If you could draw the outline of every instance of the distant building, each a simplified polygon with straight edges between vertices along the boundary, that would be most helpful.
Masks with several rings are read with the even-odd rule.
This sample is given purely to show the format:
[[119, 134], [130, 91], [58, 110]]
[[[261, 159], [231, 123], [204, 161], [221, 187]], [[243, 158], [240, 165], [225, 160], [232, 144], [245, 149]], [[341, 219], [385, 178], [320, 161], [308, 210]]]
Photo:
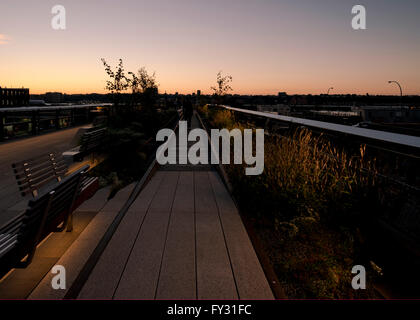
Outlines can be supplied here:
[[45, 101], [48, 103], [60, 103], [64, 101], [63, 96], [63, 94], [59, 92], [47, 92], [45, 95]]
[[304, 105], [308, 104], [308, 97], [304, 95], [295, 95], [291, 97], [290, 101], [290, 105]]
[[279, 104], [275, 105], [257, 105], [257, 111], [262, 112], [270, 113], [274, 114], [285, 115], [289, 115], [291, 110], [291, 108], [287, 105], [282, 104]]
[[285, 92], [278, 92], [278, 103], [283, 104], [287, 104], [288, 102], [289, 97], [287, 93]]
[[420, 123], [420, 109], [412, 108], [405, 106], [364, 106], [359, 108], [362, 117], [364, 122], [389, 123], [399, 123], [403, 122], [410, 123]]
[[41, 99], [35, 100], [36, 99], [32, 99], [30, 100], [29, 101], [29, 105], [32, 106], [45, 106], [46, 104], [44, 100], [39, 100]]
[[0, 107], [15, 107], [28, 106], [29, 104], [29, 89], [21, 88], [1, 88], [0, 86]]

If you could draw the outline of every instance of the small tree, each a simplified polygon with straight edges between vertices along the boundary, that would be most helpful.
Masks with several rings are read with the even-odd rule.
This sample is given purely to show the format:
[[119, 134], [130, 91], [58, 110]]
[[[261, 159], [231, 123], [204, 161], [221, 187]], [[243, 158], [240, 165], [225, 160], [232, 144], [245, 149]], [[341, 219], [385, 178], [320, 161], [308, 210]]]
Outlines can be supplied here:
[[140, 79], [132, 72], [128, 72], [128, 74], [132, 77], [126, 79], [127, 82], [129, 87], [131, 88], [132, 93], [132, 97], [131, 102], [132, 106], [136, 107], [139, 101], [140, 87]]
[[140, 79], [132, 72], [128, 72], [128, 76], [129, 74], [131, 77], [131, 79], [127, 78], [126, 79], [127, 82], [129, 87], [131, 88], [133, 94], [139, 93], [140, 91], [139, 85], [140, 83]]
[[126, 78], [122, 59], [119, 59], [119, 63], [116, 68], [115, 73], [110, 66], [103, 57], [101, 60], [105, 68], [106, 73], [107, 73], [111, 80], [107, 80], [106, 85], [106, 89], [112, 93], [114, 101], [114, 105], [117, 106], [120, 101], [121, 92], [126, 90], [129, 85]]
[[232, 76], [228, 75], [224, 76], [222, 75], [222, 71], [218, 71], [217, 77], [216, 86], [210, 87], [212, 88], [210, 89], [214, 91], [214, 95], [219, 103], [223, 102], [222, 101], [222, 97], [228, 93], [228, 92], [233, 90], [230, 84], [233, 80]]
[[156, 76], [155, 73], [149, 74], [144, 66], [138, 70], [137, 78], [139, 87], [141, 103], [145, 108], [153, 110], [153, 107], [156, 103], [158, 95], [158, 84], [156, 80]]
[[145, 67], [143, 67], [138, 70], [138, 74], [139, 84], [143, 93], [148, 89], [152, 88], [156, 88], [157, 90], [158, 85], [156, 81], [156, 77], [155, 73], [149, 75]]

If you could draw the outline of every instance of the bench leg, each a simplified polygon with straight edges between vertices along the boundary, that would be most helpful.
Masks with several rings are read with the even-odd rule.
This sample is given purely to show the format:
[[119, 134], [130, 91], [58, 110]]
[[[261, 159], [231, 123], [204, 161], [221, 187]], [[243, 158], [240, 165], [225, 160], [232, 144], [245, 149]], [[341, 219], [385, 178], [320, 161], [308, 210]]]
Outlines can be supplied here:
[[79, 175], [79, 179], [78, 180], [76, 189], [75, 189], [71, 205], [69, 209], [69, 211], [64, 224], [63, 227], [66, 226], [67, 228], [66, 232], [72, 232], [73, 230], [73, 210], [75, 209], [74, 207], [77, 199], [78, 193], [79, 195], [79, 190], [81, 186], [82, 178], [83, 177], [85, 173]]
[[16, 268], [26, 268], [32, 261], [35, 255], [36, 250], [42, 234], [45, 224], [47, 216], [49, 212], [54, 195], [54, 192], [50, 192], [49, 199], [46, 207], [43, 214], [39, 228], [35, 237], [32, 242], [31, 248], [25, 261], [21, 261], [17, 263]]
[[70, 213], [67, 220], [67, 227], [66, 232], [72, 232], [73, 230], [73, 213]]

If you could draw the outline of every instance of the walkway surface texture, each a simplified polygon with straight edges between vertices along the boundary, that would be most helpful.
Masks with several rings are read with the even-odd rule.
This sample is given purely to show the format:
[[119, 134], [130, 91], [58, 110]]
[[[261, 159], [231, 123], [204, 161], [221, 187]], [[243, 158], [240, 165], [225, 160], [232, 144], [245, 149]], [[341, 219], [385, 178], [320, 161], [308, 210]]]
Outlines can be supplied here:
[[[128, 210], [77, 296], [80, 299], [273, 299], [273, 295], [262, 268], [233, 201], [218, 174], [209, 166], [194, 167], [186, 164], [183, 168], [176, 166], [163, 166], [155, 173]], [[71, 286], [78, 272], [86, 261], [86, 253], [80, 263], [75, 262], [84, 250], [91, 252], [94, 248], [88, 243], [89, 238], [96, 238], [94, 229], [88, 226], [80, 237], [84, 241], [76, 241], [57, 263], [66, 266], [67, 286]], [[61, 298], [66, 294], [50, 288], [53, 275], [48, 274], [29, 297], [33, 299], [46, 298]], [[109, 217], [115, 216], [115, 212], [101, 215]], [[197, 127], [197, 121], [194, 117], [193, 125]], [[93, 223], [100, 217], [101, 213], [94, 218]]]

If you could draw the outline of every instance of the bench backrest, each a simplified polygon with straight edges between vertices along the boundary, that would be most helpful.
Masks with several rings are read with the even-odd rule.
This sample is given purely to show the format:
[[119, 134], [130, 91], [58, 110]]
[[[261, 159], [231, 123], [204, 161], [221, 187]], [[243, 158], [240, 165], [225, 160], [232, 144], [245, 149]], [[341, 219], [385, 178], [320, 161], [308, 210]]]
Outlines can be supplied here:
[[[22, 214], [14, 218], [6, 224], [0, 228], [0, 259], [2, 258], [4, 254], [8, 252], [17, 242], [18, 234], [19, 236], [19, 231], [22, 225], [22, 222], [24, 215]], [[1, 278], [1, 274], [0, 272], [0, 276]]]
[[23, 225], [20, 231], [19, 242], [32, 237], [34, 232], [38, 229], [45, 215], [45, 219], [43, 229], [43, 233], [48, 233], [64, 220], [65, 218], [72, 209], [73, 203], [77, 194], [81, 179], [85, 172], [89, 166], [86, 166], [65, 178], [49, 192], [39, 197], [39, 198], [30, 200], [28, 204], [28, 208], [24, 214]]
[[102, 129], [92, 130], [94, 131], [89, 131], [83, 134], [81, 139], [80, 152], [89, 152], [89, 151], [94, 149], [101, 145], [104, 139], [107, 129], [105, 128], [100, 128]]
[[6, 262], [1, 260], [7, 253], [8, 256], [4, 258], [16, 261], [7, 261], [11, 263], [18, 261], [28, 254], [27, 262], [30, 263], [38, 243], [47, 235], [52, 231], [56, 231], [59, 225], [66, 222], [73, 210], [76, 198], [79, 192], [81, 181], [90, 167], [87, 165], [66, 177], [57, 185], [53, 187], [46, 193], [36, 198], [29, 201], [28, 206], [25, 212], [0, 228], [0, 258], [2, 272], [4, 271]]
[[61, 154], [52, 153], [48, 153], [27, 160], [12, 164], [12, 167], [22, 196], [26, 196], [27, 194], [31, 193], [33, 197], [37, 197], [40, 188], [54, 180], [57, 181], [61, 181], [68, 169], [66, 162]]

